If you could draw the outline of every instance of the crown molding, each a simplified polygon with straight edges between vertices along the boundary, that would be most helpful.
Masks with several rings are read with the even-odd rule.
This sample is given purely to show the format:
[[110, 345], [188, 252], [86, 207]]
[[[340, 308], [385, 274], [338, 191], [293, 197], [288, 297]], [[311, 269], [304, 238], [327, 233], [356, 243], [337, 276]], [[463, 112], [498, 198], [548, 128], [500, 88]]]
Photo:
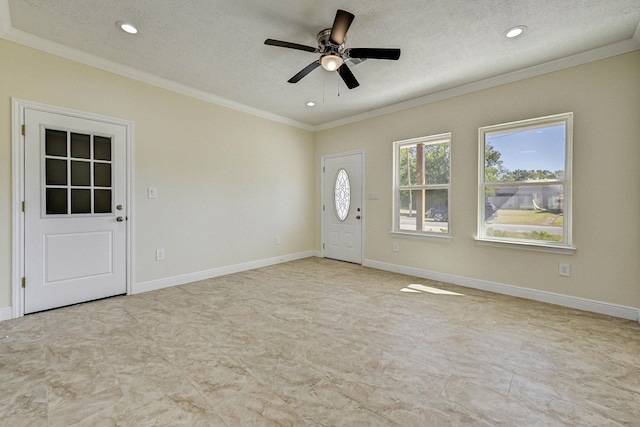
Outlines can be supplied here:
[[319, 125], [312, 128], [315, 132], [329, 129], [405, 110], [440, 101], [475, 92], [569, 68], [626, 53], [640, 49], [640, 23], [633, 38], [609, 45], [563, 58], [474, 82], [444, 90], [378, 109]]
[[8, 0], [0, 0], [0, 34], [4, 34], [4, 33], [8, 32], [11, 27], [10, 8], [9, 10]]
[[99, 69], [181, 94], [248, 114], [308, 131], [313, 131], [313, 126], [255, 108], [185, 85], [127, 66], [41, 38], [11, 27], [8, 4], [7, 0], [0, 0], [0, 38], [42, 51], [57, 56]]
[[413, 108], [533, 77], [622, 54], [640, 49], [640, 21], [631, 39], [541, 64], [429, 94], [381, 108], [314, 126], [284, 117], [240, 103], [130, 67], [107, 60], [88, 53], [37, 37], [25, 32], [12, 28], [8, 0], [0, 0], [0, 37], [7, 40], [106, 71], [214, 104], [255, 116], [312, 132], [317, 132]]

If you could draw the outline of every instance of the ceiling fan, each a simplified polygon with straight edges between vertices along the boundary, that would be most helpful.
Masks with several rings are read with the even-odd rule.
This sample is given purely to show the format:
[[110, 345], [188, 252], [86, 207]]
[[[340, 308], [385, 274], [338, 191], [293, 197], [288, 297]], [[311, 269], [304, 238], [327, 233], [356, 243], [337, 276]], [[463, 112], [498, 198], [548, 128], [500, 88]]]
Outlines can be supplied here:
[[390, 48], [344, 48], [346, 34], [355, 16], [349, 12], [338, 9], [332, 27], [321, 31], [317, 34], [318, 48], [279, 40], [267, 39], [264, 43], [268, 45], [300, 50], [313, 53], [321, 53], [320, 58], [310, 64], [287, 81], [291, 83], [296, 83], [319, 66], [328, 71], [337, 71], [348, 88], [352, 89], [360, 85], [345, 61], [350, 58], [359, 59], [375, 59], [398, 60], [402, 50]]

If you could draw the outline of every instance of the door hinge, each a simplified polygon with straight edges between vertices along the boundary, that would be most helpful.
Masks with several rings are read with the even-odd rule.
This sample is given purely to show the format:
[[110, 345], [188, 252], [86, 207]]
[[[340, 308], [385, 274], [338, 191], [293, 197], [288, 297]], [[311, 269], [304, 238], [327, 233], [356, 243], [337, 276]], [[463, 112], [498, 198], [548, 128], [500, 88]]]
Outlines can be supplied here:
[[322, 248], [325, 249], [325, 244], [323, 241]]
[[22, 288], [25, 288], [26, 286], [26, 277], [22, 277]]
[[322, 207], [323, 211], [325, 211], [325, 207], [324, 203]]
[[[322, 171], [325, 172], [325, 168], [324, 165]], [[23, 132], [23, 134], [24, 134], [24, 133]]]
[[22, 212], [25, 212], [25, 201], [22, 201]]
[[25, 136], [26, 134], [26, 125], [24, 124], [22, 124], [21, 129], [22, 136]]

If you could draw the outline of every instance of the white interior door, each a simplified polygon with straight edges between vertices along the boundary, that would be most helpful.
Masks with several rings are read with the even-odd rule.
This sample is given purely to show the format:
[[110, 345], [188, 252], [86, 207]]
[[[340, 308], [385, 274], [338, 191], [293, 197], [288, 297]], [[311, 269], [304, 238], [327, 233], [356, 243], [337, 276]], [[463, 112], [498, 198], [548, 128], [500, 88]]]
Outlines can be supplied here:
[[127, 197], [126, 149], [127, 127], [120, 125], [30, 109], [25, 109], [24, 186], [24, 233], [25, 267], [24, 312], [29, 313], [67, 305], [126, 293], [126, 232], [127, 210], [125, 204]]
[[324, 257], [361, 264], [362, 260], [362, 219], [363, 215], [362, 198], [362, 153], [343, 155], [324, 158], [323, 170], [324, 174], [324, 199], [323, 203], [324, 243]]

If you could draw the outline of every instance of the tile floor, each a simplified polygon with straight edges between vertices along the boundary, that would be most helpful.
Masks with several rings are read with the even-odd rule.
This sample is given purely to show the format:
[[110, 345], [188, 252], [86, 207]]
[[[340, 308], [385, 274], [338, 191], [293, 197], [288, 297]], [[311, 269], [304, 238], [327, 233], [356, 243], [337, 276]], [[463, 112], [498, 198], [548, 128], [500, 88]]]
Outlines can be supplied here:
[[[499, 426], [640, 426], [640, 324], [633, 322], [316, 258], [311, 258], [138, 295], [102, 300], [0, 322], [0, 426]], [[406, 288], [413, 283], [463, 294], [443, 295]]]

